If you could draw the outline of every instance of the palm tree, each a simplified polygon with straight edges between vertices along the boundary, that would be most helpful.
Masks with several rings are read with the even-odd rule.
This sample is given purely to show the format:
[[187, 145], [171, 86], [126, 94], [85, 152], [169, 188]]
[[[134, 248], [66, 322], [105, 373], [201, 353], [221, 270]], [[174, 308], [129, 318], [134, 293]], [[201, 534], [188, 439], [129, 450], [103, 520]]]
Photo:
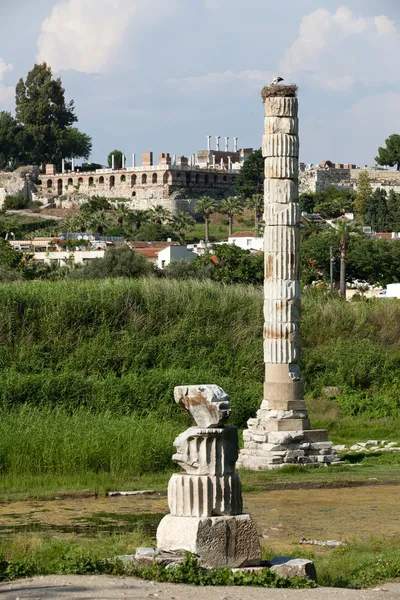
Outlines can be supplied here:
[[218, 207], [216, 201], [212, 198], [207, 196], [203, 196], [197, 201], [195, 208], [195, 212], [203, 215], [204, 220], [205, 224], [205, 243], [208, 244], [209, 242], [209, 228], [210, 216], [216, 212]]
[[319, 233], [321, 230], [321, 223], [319, 222], [315, 222], [308, 220], [303, 220], [302, 218], [301, 223], [301, 231], [303, 232], [304, 238], [307, 238], [314, 234]]
[[120, 203], [119, 202], [115, 208], [114, 207], [113, 213], [120, 227], [122, 227], [125, 220], [126, 221], [127, 220], [130, 212], [125, 203], [121, 202]]
[[163, 224], [171, 220], [172, 216], [171, 212], [167, 209], [160, 205], [155, 205], [157, 206], [152, 206], [149, 212], [155, 222], [159, 224]]
[[63, 225], [67, 233], [72, 233], [76, 231], [77, 227], [77, 216], [73, 216], [68, 218], [63, 222]]
[[110, 226], [110, 217], [108, 213], [104, 210], [99, 210], [91, 215], [91, 222], [92, 226], [96, 228], [98, 233], [101, 235], [103, 235], [105, 229]]
[[125, 220], [129, 226], [134, 225], [136, 231], [140, 228], [142, 224], [149, 221], [150, 217], [149, 213], [150, 212], [136, 209], [132, 209], [134, 210], [129, 210], [129, 214], [127, 215], [127, 219]]
[[172, 223], [174, 229], [179, 235], [183, 242], [185, 237], [185, 232], [193, 229], [195, 225], [195, 219], [189, 214], [185, 212], [178, 212], [174, 217]]
[[231, 236], [233, 232], [233, 220], [235, 215], [243, 213], [243, 202], [241, 198], [237, 196], [231, 196], [222, 200], [220, 208], [220, 213], [228, 215], [228, 235]]
[[78, 230], [83, 233], [87, 231], [91, 224], [90, 218], [86, 215], [84, 213], [80, 213], [74, 217], [75, 221], [75, 225]]
[[255, 223], [255, 230], [257, 231], [261, 220], [263, 215], [264, 207], [264, 196], [261, 194], [255, 194], [246, 199], [246, 205], [249, 209], [254, 211]]

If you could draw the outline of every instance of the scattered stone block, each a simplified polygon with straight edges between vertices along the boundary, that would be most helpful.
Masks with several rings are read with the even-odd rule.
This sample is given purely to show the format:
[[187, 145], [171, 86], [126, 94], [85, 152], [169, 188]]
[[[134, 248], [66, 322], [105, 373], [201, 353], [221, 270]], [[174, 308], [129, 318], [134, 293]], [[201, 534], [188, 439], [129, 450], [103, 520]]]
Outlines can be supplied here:
[[308, 578], [314, 581], [317, 581], [316, 569], [314, 564], [312, 561], [305, 559], [295, 559], [284, 556], [279, 556], [271, 559], [271, 570], [281, 577], [288, 578], [290, 579], [296, 577]]

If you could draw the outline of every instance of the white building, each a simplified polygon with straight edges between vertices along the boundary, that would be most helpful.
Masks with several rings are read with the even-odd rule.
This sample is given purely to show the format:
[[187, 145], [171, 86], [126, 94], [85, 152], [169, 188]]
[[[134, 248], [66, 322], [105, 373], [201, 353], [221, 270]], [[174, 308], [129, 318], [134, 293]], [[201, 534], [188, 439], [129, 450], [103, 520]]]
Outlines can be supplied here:
[[245, 250], [256, 251], [263, 251], [264, 247], [264, 241], [263, 237], [256, 237], [253, 232], [249, 231], [243, 231], [241, 232], [237, 232], [232, 235], [228, 237], [228, 243], [233, 244]]
[[157, 265], [159, 269], [163, 269], [168, 266], [171, 262], [176, 261], [184, 260], [193, 261], [197, 254], [189, 249], [185, 246], [175, 245], [169, 245], [157, 253]]
[[83, 264], [97, 258], [104, 258], [104, 250], [86, 250], [84, 251], [61, 251], [35, 252], [32, 257], [32, 260], [44, 264], [54, 264], [58, 266], [67, 266], [72, 263]]

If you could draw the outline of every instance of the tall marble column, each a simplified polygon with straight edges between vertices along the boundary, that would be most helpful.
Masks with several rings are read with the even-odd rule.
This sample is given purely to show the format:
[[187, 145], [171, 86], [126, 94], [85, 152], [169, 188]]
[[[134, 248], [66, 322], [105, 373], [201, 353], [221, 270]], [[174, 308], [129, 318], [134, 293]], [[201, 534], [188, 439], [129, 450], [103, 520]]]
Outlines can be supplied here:
[[288, 464], [329, 463], [339, 460], [325, 430], [312, 430], [304, 402], [303, 385], [299, 362], [301, 347], [300, 322], [301, 309], [299, 271], [300, 237], [300, 208], [298, 202], [298, 161], [299, 151], [297, 86], [288, 86], [269, 86], [263, 89], [262, 94], [265, 107], [265, 120], [263, 142], [263, 152], [265, 167], [264, 210], [265, 228], [264, 244], [265, 264], [264, 295], [264, 354], [265, 370], [264, 399], [255, 419], [248, 420], [248, 429], [244, 431], [244, 448], [239, 455], [238, 466], [253, 469], [273, 469]]

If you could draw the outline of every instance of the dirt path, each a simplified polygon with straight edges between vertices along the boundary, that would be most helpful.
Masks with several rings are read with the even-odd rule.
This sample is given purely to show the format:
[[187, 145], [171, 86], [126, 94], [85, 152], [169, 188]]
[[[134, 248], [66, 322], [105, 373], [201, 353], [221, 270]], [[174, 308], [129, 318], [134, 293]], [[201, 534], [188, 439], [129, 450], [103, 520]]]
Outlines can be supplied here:
[[148, 582], [131, 578], [117, 578], [102, 576], [47, 576], [0, 584], [0, 600], [21, 600], [25, 599], [38, 600], [71, 600], [75, 599], [84, 600], [119, 600], [125, 598], [129, 598], [133, 600], [156, 598], [163, 600], [187, 600], [194, 597], [198, 600], [208, 600], [212, 598], [218, 600], [382, 600], [398, 600], [400, 596], [400, 584], [386, 584], [371, 590], [350, 590], [334, 588], [318, 588], [311, 590], [297, 590], [231, 587], [195, 588], [188, 586]]

